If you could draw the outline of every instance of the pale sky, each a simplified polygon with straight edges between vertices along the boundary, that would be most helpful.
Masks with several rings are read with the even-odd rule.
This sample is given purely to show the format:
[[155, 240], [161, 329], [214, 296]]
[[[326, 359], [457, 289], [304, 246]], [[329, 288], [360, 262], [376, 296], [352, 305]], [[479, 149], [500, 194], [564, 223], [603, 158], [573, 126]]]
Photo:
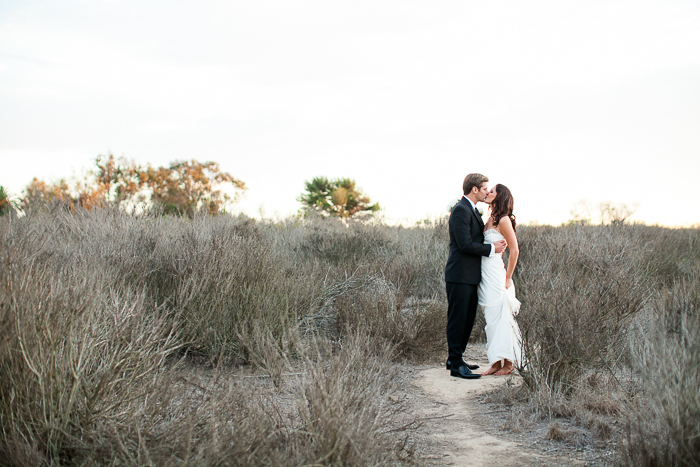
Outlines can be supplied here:
[[623, 203], [638, 206], [633, 220], [671, 225], [699, 224], [697, 175], [700, 171], [700, 0], [504, 1], [240, 1], [2, 0], [0, 8], [0, 184], [18, 195], [33, 177], [51, 180], [82, 173], [98, 155], [110, 153], [157, 166], [181, 159], [213, 160], [248, 185], [248, 193], [233, 211], [282, 217], [297, 211], [304, 182], [318, 175], [354, 178], [366, 194], [381, 205], [387, 220], [407, 222], [443, 215], [448, 202], [461, 194], [462, 179], [468, 172], [480, 172], [512, 189], [519, 222], [561, 223], [578, 201]]

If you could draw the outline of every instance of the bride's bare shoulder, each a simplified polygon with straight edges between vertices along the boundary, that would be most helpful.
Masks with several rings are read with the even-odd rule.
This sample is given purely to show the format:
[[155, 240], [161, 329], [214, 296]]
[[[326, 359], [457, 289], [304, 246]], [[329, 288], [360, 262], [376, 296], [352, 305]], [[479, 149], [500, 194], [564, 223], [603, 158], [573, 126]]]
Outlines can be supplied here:
[[498, 230], [503, 234], [506, 232], [513, 232], [514, 234], [514, 229], [511, 220], [508, 216], [504, 216], [499, 220], [498, 225]]

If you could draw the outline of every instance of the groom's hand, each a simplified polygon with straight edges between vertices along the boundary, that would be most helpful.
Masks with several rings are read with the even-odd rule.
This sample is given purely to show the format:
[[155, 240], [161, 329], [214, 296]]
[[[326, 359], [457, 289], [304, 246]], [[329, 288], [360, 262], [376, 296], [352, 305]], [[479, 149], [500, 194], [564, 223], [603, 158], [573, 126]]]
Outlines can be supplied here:
[[505, 240], [501, 240], [494, 243], [495, 249], [495, 253], [501, 253], [505, 250], [507, 246], [507, 242]]

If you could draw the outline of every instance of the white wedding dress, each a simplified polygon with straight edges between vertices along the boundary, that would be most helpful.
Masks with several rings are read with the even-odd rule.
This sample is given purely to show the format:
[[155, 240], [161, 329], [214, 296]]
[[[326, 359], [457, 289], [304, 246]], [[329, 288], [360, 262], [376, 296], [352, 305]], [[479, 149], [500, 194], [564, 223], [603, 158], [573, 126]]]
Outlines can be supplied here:
[[[521, 336], [519, 328], [514, 318], [518, 313], [520, 308], [520, 303], [515, 296], [515, 286], [505, 289], [506, 271], [501, 253], [490, 257], [481, 257], [481, 281], [478, 287], [478, 302], [483, 308], [486, 324], [485, 329], [487, 337], [487, 353], [489, 364], [494, 364], [497, 360], [507, 359], [514, 362], [516, 366], [522, 364], [521, 345]], [[484, 231], [485, 244], [491, 244], [505, 239], [495, 228]]]

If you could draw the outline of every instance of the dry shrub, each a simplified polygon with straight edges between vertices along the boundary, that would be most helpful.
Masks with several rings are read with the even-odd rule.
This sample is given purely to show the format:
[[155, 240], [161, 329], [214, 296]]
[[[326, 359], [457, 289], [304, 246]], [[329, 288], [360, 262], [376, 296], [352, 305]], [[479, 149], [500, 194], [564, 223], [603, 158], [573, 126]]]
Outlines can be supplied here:
[[334, 346], [314, 338], [301, 350], [303, 365], [297, 375], [287, 379], [282, 391], [258, 378], [233, 375], [223, 367], [215, 368], [212, 374], [181, 372], [185, 377], [176, 378], [174, 372], [168, 389], [153, 395], [163, 407], [158, 414], [146, 408], [131, 418], [132, 432], [113, 437], [107, 449], [93, 460], [110, 459], [129, 465], [155, 464], [208, 466], [309, 465], [400, 465], [413, 456], [404, 438], [415, 428], [415, 423], [405, 412], [405, 404], [398, 391], [394, 372], [384, 358], [392, 349], [369, 339], [362, 333], [351, 333], [343, 343]]
[[254, 334], [254, 327], [264, 328], [287, 348], [293, 349], [295, 337], [294, 332], [298, 319], [306, 313], [317, 295], [322, 291], [321, 270], [312, 266], [300, 268], [291, 254], [274, 246], [275, 238], [266, 229], [247, 217], [218, 216], [214, 217], [198, 216], [193, 219], [161, 217], [133, 217], [115, 210], [104, 209], [67, 214], [60, 212], [53, 216], [39, 212], [18, 221], [21, 225], [30, 224], [42, 241], [44, 253], [68, 264], [80, 263], [104, 272], [101, 287], [110, 288], [123, 294], [133, 290], [145, 293], [144, 301], [149, 309], [164, 307], [180, 327], [182, 343], [187, 351], [203, 353], [211, 357], [239, 357], [247, 362], [251, 350], [239, 337]]
[[[124, 233], [115, 263], [135, 284], [144, 284], [153, 303], [168, 303], [168, 308], [181, 312], [185, 342], [189, 342], [189, 349], [213, 356], [227, 356], [236, 355], [246, 361], [255, 350], [240, 336], [255, 335], [255, 328], [262, 328], [289, 349], [293, 349], [295, 338], [293, 330], [299, 317], [306, 313], [315, 296], [321, 291], [319, 271], [308, 268], [300, 269], [289, 255], [273, 247], [273, 238], [252, 220], [244, 217], [234, 218], [225, 216], [201, 217], [192, 220], [157, 218], [148, 223], [140, 222]], [[143, 249], [144, 244], [154, 246]], [[125, 261], [125, 256], [134, 260]]]
[[639, 243], [642, 247], [641, 251], [643, 270], [662, 288], [671, 287], [676, 280], [693, 274], [700, 266], [700, 228], [671, 229], [654, 226], [634, 226], [639, 232]]
[[306, 373], [300, 378], [301, 402], [299, 410], [301, 424], [308, 435], [303, 451], [307, 454], [306, 463], [326, 465], [380, 465], [408, 459], [413, 454], [406, 442], [408, 435], [398, 440], [390, 434], [395, 431], [405, 432], [417, 427], [414, 419], [404, 417], [405, 402], [397, 393], [397, 367], [390, 364], [393, 347], [369, 336], [364, 330], [348, 332], [334, 355], [327, 359], [323, 358], [324, 352], [318, 350], [314, 358], [306, 357]]
[[444, 303], [439, 301], [411, 299], [402, 303], [396, 289], [387, 281], [375, 276], [364, 276], [362, 287], [349, 287], [346, 293], [338, 295], [326, 309], [335, 315], [335, 327], [334, 334], [341, 335], [347, 329], [363, 329], [371, 336], [382, 342], [388, 342], [396, 348], [396, 357], [407, 358], [424, 361], [432, 357], [435, 352], [442, 350], [445, 333], [445, 312]]
[[602, 417], [588, 411], [579, 421], [580, 425], [592, 432], [596, 438], [603, 440], [610, 438], [613, 432], [613, 430], [610, 421], [607, 417]]
[[530, 414], [528, 414], [526, 410], [522, 408], [517, 408], [510, 411], [506, 417], [506, 421], [502, 424], [501, 429], [507, 430], [516, 433], [520, 433], [521, 431], [529, 429], [532, 425], [532, 418]]
[[[115, 210], [80, 211], [70, 214], [60, 211], [51, 213], [37, 212], [22, 218], [7, 219], [0, 226], [0, 322], [4, 331], [0, 338], [0, 465], [278, 465], [320, 463], [338, 465], [376, 465], [401, 463], [411, 456], [405, 434], [414, 426], [404, 414], [390, 361], [395, 356], [390, 344], [369, 333], [341, 330], [332, 346], [317, 344], [309, 354], [306, 337], [299, 333], [299, 324], [306, 322], [319, 296], [336, 282], [322, 280], [341, 275], [337, 269], [330, 274], [313, 259], [304, 264], [287, 246], [299, 232], [276, 224], [257, 224], [244, 218], [227, 217], [184, 219], [127, 216]], [[183, 351], [200, 353], [220, 366], [209, 374], [178, 360]], [[265, 371], [249, 379], [234, 376], [226, 363], [236, 357]], [[287, 376], [302, 372], [298, 381]], [[269, 376], [267, 387], [258, 377]]]
[[51, 250], [49, 241], [28, 223], [14, 221], [5, 225], [0, 233], [0, 262], [5, 266], [0, 272], [0, 321], [3, 331], [0, 341], [0, 424], [2, 431], [0, 457], [5, 465], [36, 465], [44, 462], [57, 464], [80, 456], [81, 452], [94, 448], [96, 430], [116, 422], [131, 401], [144, 398], [154, 390], [158, 373], [168, 355], [178, 347], [178, 337], [173, 322], [162, 307], [150, 310], [146, 307], [143, 291], [106, 288], [105, 271], [95, 267], [95, 263], [71, 259]]
[[194, 465], [198, 466], [319, 465], [401, 465], [411, 460], [414, 451], [406, 440], [417, 424], [405, 411], [405, 403], [399, 391], [395, 372], [384, 358], [392, 350], [356, 332], [337, 348], [317, 340], [303, 351], [304, 364], [299, 375], [288, 379], [283, 391], [253, 375], [236, 375], [221, 365], [210, 372], [184, 367], [170, 368], [157, 378], [157, 384], [146, 384], [147, 396], [139, 391], [113, 409], [108, 415], [82, 430], [82, 444], [77, 448], [60, 450], [46, 459], [40, 446], [29, 451], [31, 456], [17, 457], [29, 445], [16, 443], [10, 444], [0, 453], [4, 465], [74, 464], [87, 465]]
[[640, 391], [625, 405], [627, 421], [627, 431], [623, 454], [626, 465], [643, 466], [677, 465], [690, 466], [700, 466], [700, 271], [694, 271], [686, 280], [677, 280], [670, 289], [659, 294], [650, 310], [652, 325], [643, 326], [643, 320], [636, 326], [632, 342], [634, 353], [633, 365], [641, 382]]
[[573, 430], [564, 428], [559, 421], [555, 421], [550, 424], [549, 429], [547, 433], [547, 438], [551, 440], [556, 441], [570, 442], [576, 440], [576, 435]]
[[401, 302], [412, 297], [416, 299], [439, 301], [444, 303], [445, 317], [447, 308], [444, 275], [444, 271], [449, 249], [448, 244], [449, 237], [445, 218], [431, 223], [425, 221], [421, 227], [409, 228], [395, 227], [390, 230], [394, 237], [397, 245], [395, 254], [388, 257], [380, 258], [371, 265], [371, 269], [391, 283], [396, 289]]
[[[523, 305], [518, 319], [523, 333], [527, 367], [520, 369], [525, 383], [521, 388], [505, 387], [491, 400], [544, 419], [561, 418], [588, 431], [589, 435], [572, 431], [570, 436], [561, 434], [563, 424], [553, 425], [549, 438], [562, 440], [595, 438], [605, 440], [624, 436], [617, 419], [627, 420], [627, 440], [622, 454], [628, 465], [698, 465], [698, 380], [698, 289], [700, 282], [700, 229], [668, 229], [640, 225], [611, 226], [524, 227], [519, 230], [521, 258], [515, 283]], [[517, 428], [516, 420], [509, 423]]]
[[386, 229], [381, 229], [358, 222], [353, 222], [349, 224], [334, 218], [327, 218], [313, 217], [304, 224], [303, 236], [293, 248], [305, 259], [315, 258], [332, 265], [344, 265], [349, 267], [377, 257], [392, 256], [396, 253], [397, 246], [395, 241]]
[[616, 383], [608, 374], [591, 373], [591, 376], [595, 376], [605, 380], [604, 382], [600, 382], [593, 386], [587, 384], [576, 389], [574, 397], [577, 402], [583, 409], [592, 413], [611, 416], [618, 415], [621, 410], [621, 403], [618, 396], [621, 395], [621, 391], [611, 391], [610, 389], [616, 387]]
[[[35, 210], [15, 223], [34, 231], [42, 243], [40, 263], [51, 258], [52, 264], [79, 265], [93, 277], [96, 288], [109, 289], [120, 295], [141, 294], [147, 310], [164, 310], [177, 325], [183, 350], [215, 358], [236, 358], [246, 362], [259, 363], [258, 335], [269, 335], [284, 353], [294, 354], [300, 321], [336, 319], [337, 313], [327, 313], [327, 304], [342, 294], [353, 303], [353, 313], [374, 318], [367, 320], [367, 329], [377, 329], [377, 325], [388, 321], [396, 332], [390, 342], [406, 345], [400, 354], [423, 358], [424, 351], [442, 346], [445, 301], [443, 275], [446, 240], [443, 223], [412, 229], [355, 223], [347, 226], [334, 219], [287, 220], [279, 223], [257, 222], [244, 216], [196, 216], [192, 219], [164, 217], [159, 215], [129, 216], [115, 209], [97, 209], [92, 211], [78, 210], [74, 212]], [[365, 289], [352, 298], [343, 290], [354, 276]], [[379, 300], [373, 301], [371, 296], [375, 287], [381, 287]], [[340, 334], [346, 325], [339, 322], [333, 329]]]
[[392, 285], [401, 302], [411, 297], [421, 299], [445, 299], [444, 269], [447, 258], [447, 245], [448, 237], [446, 223], [442, 220], [413, 228], [391, 227], [384, 225], [370, 225], [357, 222], [346, 224], [336, 219], [313, 218], [305, 221], [286, 222], [280, 226], [281, 236], [277, 236], [277, 244], [284, 244], [286, 250], [295, 253], [297, 261], [306, 264], [310, 262], [324, 269], [326, 282], [333, 283], [344, 280], [359, 270], [370, 276], [378, 276]]
[[[446, 304], [444, 286], [444, 267], [446, 259], [447, 233], [444, 222], [427, 223], [424, 227], [411, 229], [354, 223], [347, 225], [333, 219], [312, 219], [308, 224], [295, 225], [296, 232], [285, 239], [292, 251], [301, 252], [306, 260], [321, 261], [326, 271], [324, 291], [312, 305], [309, 319], [316, 328], [321, 328], [337, 338], [343, 335], [346, 329], [360, 326], [379, 339], [394, 344], [397, 349], [396, 357], [425, 361], [436, 351], [445, 351], [445, 334]], [[342, 257], [336, 252], [344, 248], [348, 251]]]
[[550, 390], [567, 392], [588, 368], [604, 368], [619, 360], [624, 352], [624, 332], [631, 319], [642, 307], [649, 296], [649, 284], [640, 268], [639, 258], [635, 255], [634, 230], [610, 226], [588, 227], [574, 226], [555, 229], [543, 227], [521, 229], [520, 243], [522, 252], [516, 282], [524, 310], [519, 316], [527, 365], [521, 372], [526, 382], [536, 392], [546, 385]]

